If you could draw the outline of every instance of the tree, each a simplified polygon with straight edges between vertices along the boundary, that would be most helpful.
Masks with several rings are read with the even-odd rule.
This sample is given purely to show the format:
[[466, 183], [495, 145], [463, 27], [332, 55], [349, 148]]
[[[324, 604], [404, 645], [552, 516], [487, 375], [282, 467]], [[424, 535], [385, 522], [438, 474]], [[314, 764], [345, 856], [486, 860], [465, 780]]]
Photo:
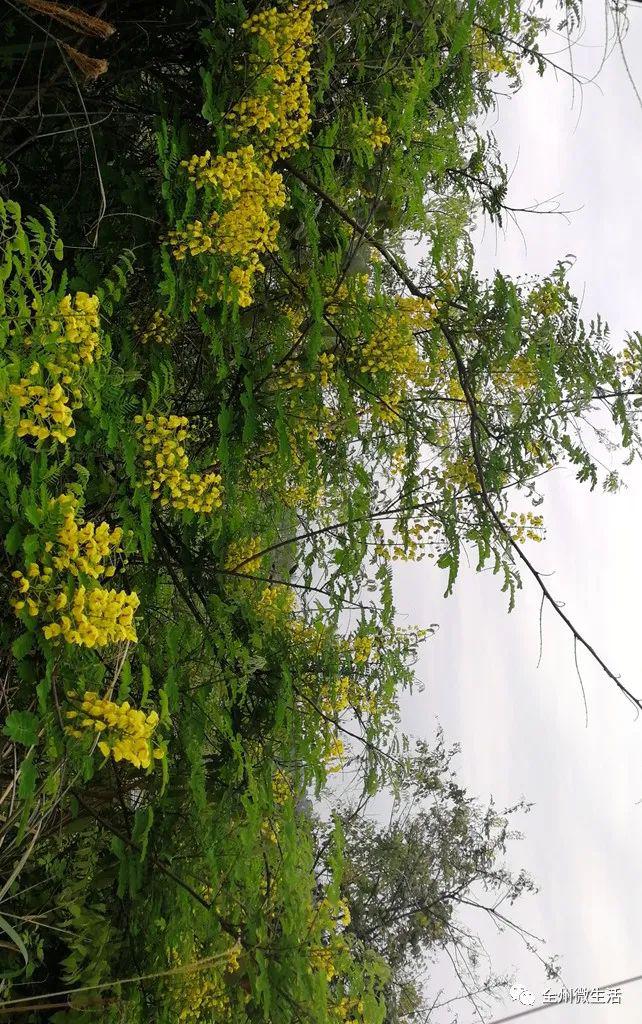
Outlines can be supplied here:
[[[392, 561], [426, 555], [445, 573], [451, 591], [464, 548], [495, 569], [512, 602], [524, 565], [579, 643], [595, 653], [534, 569], [524, 545], [544, 535], [536, 480], [564, 460], [594, 487], [603, 446], [624, 463], [637, 456], [642, 340], [635, 334], [614, 354], [603, 323], [584, 325], [561, 264], [541, 281], [479, 280], [468, 231], [480, 210], [501, 217], [507, 181], [494, 140], [478, 135], [478, 116], [493, 106], [496, 75], [518, 87], [520, 60], [546, 65], [537, 47], [542, 20], [504, 0], [478, 0], [464, 12], [453, 0], [266, 4], [139, 3], [132, 21], [112, 2], [85, 11], [44, 0], [21, 0], [3, 8], [4, 142], [0, 206], [0, 482], [2, 697], [7, 712], [0, 747], [0, 862], [7, 905], [0, 919], [4, 998], [39, 1022], [80, 1020], [159, 1021], [378, 1022], [401, 1011], [381, 953], [402, 981], [411, 944], [437, 940], [438, 914], [394, 928], [387, 917], [369, 924], [350, 870], [368, 882], [355, 850], [344, 874], [339, 833], [326, 837], [320, 886], [313, 824], [299, 811], [306, 792], [323, 793], [333, 772], [349, 762], [367, 794], [390, 782], [406, 749], [397, 727], [399, 689], [413, 685], [417, 647], [431, 631], [398, 628], [392, 600]], [[444, 928], [456, 927], [442, 887], [450, 871], [470, 887], [476, 863], [496, 882], [505, 827], [445, 782], [436, 813], [417, 817], [418, 845], [402, 826], [382, 837], [354, 823], [374, 862], [424, 856], [427, 841], [444, 841], [438, 864], [424, 862], [413, 899], [441, 901]], [[427, 255], [417, 269], [406, 265], [402, 244], [409, 231], [423, 236]], [[344, 889], [355, 904], [355, 925], [348, 925]], [[601, 662], [615, 684], [637, 704], [637, 697]]]
[[[522, 803], [499, 813], [492, 803], [484, 808], [460, 787], [451, 764], [456, 749], [446, 750], [441, 734], [433, 745], [420, 741], [413, 752], [405, 756], [396, 772], [395, 790], [386, 824], [366, 812], [370, 804], [342, 805], [334, 812], [342, 832], [344, 864], [340, 889], [350, 912], [349, 931], [361, 949], [375, 950], [390, 969], [385, 988], [386, 1021], [430, 1020], [439, 998], [428, 997], [431, 964], [441, 958], [450, 961], [460, 990], [457, 997], [469, 999], [474, 1010], [509, 984], [509, 978], [493, 975], [475, 916], [490, 917], [501, 930], [512, 928], [544, 963], [537, 940], [512, 920], [510, 908], [527, 893], [536, 892], [533, 882], [524, 872], [512, 873], [504, 859], [510, 842], [521, 836], [509, 826], [513, 816], [530, 808]], [[555, 963], [545, 963], [549, 977], [555, 975]], [[324, 828], [320, 825], [320, 852], [323, 848]], [[323, 856], [319, 875], [323, 875]]]

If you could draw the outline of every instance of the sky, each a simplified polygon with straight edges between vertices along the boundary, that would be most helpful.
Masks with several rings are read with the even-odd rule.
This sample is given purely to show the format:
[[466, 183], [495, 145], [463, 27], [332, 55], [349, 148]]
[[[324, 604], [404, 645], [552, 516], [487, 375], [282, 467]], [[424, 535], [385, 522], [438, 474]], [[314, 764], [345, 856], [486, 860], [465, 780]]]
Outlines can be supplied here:
[[[459, 771], [462, 782], [483, 801], [492, 795], [500, 806], [526, 799], [535, 805], [520, 824], [526, 837], [512, 848], [511, 865], [528, 869], [541, 888], [515, 911], [520, 923], [546, 940], [546, 952], [560, 955], [564, 984], [591, 988], [642, 973], [642, 887], [639, 868], [642, 852], [642, 723], [610, 681], [581, 653], [579, 657], [588, 708], [588, 725], [570, 637], [549, 609], [543, 618], [543, 655], [539, 668], [539, 594], [527, 580], [510, 617], [496, 578], [463, 568], [453, 596], [443, 601], [444, 582], [429, 562], [399, 566], [395, 582], [401, 624], [441, 624], [437, 636], [426, 644], [417, 670], [426, 690], [403, 698], [404, 730], [430, 738], [440, 722], [450, 742], [460, 742]], [[571, 278], [587, 320], [599, 310], [610, 324], [614, 343], [628, 330], [642, 329], [642, 290], [640, 286], [642, 111], [616, 48], [594, 83], [574, 91], [565, 76], [527, 74], [524, 89], [502, 102], [490, 122], [511, 172], [509, 203], [522, 208], [557, 195], [561, 208], [576, 210], [567, 217], [526, 215], [502, 234], [488, 227], [475, 233], [479, 268], [490, 274], [496, 266], [511, 274], [548, 272], [565, 253], [577, 257]], [[614, 496], [588, 492], [564, 469], [551, 475], [545, 487], [546, 543], [531, 548], [538, 568], [554, 574], [547, 581], [578, 626], [631, 689], [642, 696], [641, 602], [642, 582], [642, 470], [628, 470], [627, 489]], [[552, 1007], [526, 1020], [549, 1024], [574, 1024], [578, 1021], [638, 1023], [642, 998], [642, 982], [623, 988], [621, 1005]], [[497, 971], [513, 969], [540, 1004], [548, 984], [540, 967], [515, 937], [497, 936], [484, 930]], [[585, 4], [585, 29], [574, 49], [575, 70], [592, 79], [601, 64], [605, 37], [604, 7], [590, 0]], [[642, 9], [631, 3], [630, 26], [624, 44], [630, 70], [642, 93]], [[525, 1008], [508, 996], [494, 1020]], [[473, 1010], [460, 1010], [460, 1022], [474, 1021]], [[554, 37], [545, 51], [558, 49]]]

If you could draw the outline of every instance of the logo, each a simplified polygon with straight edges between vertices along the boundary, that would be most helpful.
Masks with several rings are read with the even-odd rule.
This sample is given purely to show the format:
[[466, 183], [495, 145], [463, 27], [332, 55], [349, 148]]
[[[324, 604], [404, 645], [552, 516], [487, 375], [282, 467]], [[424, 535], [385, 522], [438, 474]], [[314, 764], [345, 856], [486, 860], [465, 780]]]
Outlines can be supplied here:
[[509, 994], [511, 998], [525, 1006], [532, 1006], [535, 1001], [535, 994], [521, 985], [515, 984], [510, 987]]

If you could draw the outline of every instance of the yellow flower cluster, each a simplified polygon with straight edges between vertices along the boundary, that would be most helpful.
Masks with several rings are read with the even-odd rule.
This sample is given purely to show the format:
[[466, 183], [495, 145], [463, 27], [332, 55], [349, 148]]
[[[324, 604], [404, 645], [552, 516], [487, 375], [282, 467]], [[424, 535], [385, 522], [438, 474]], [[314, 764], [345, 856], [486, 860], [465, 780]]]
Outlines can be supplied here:
[[526, 355], [522, 354], [513, 358], [506, 369], [494, 375], [494, 381], [500, 387], [506, 389], [514, 389], [527, 392], [537, 386], [539, 379], [536, 367]]
[[190, 312], [195, 313], [204, 305], [209, 302], [209, 295], [207, 290], [200, 285], [197, 285], [194, 298], [190, 306]]
[[[232, 1007], [230, 998], [226, 989], [225, 974], [238, 970], [241, 951], [241, 947], [237, 944], [228, 951], [226, 963], [222, 968], [218, 965], [213, 965], [212, 969], [205, 969], [187, 974], [178, 975], [172, 982], [177, 1008], [177, 1021], [181, 1024], [204, 1024], [211, 1021], [223, 1022], [229, 1019]], [[181, 957], [173, 950], [170, 955], [173, 962], [178, 966], [181, 962]], [[243, 991], [241, 998], [246, 1001], [249, 995]]]
[[[345, 930], [351, 923], [351, 914], [347, 903], [344, 899], [329, 898], [325, 895], [308, 907], [308, 930], [310, 937], [307, 969], [309, 973], [321, 971], [329, 982], [343, 975], [343, 968], [348, 966], [353, 960], [348, 954], [349, 949], [346, 939]], [[340, 986], [336, 995], [341, 995], [345, 990], [345, 986]]]
[[328, 715], [335, 718], [349, 707], [363, 714], [376, 714], [378, 707], [378, 701], [375, 695], [368, 694], [363, 685], [357, 683], [348, 676], [342, 676], [336, 680], [331, 692], [324, 694], [318, 699], [321, 710]]
[[116, 527], [112, 531], [106, 522], [101, 522], [97, 527], [92, 521], [79, 525], [77, 518], [77, 505], [70, 496], [66, 495], [57, 501], [67, 508], [64, 520], [57, 537], [57, 553], [52, 556], [51, 563], [57, 571], [67, 571], [76, 576], [82, 574], [97, 579], [102, 576], [107, 578], [114, 575], [115, 569], [113, 565], [104, 565], [105, 561], [113, 554], [120, 552], [120, 545], [123, 535], [122, 528]]
[[[299, 362], [295, 359], [283, 364], [275, 376], [275, 384], [271, 394], [282, 394], [289, 391], [300, 391], [308, 387], [314, 387], [317, 383], [322, 387], [327, 387], [334, 383], [336, 368], [336, 356], [331, 352], [320, 352], [315, 369], [311, 371], [304, 370]], [[322, 431], [327, 437], [327, 427], [323, 426]], [[322, 415], [328, 415], [326, 410]]]
[[178, 1015], [178, 1021], [182, 1024], [199, 1024], [207, 1020], [223, 1021], [227, 1019], [231, 1008], [229, 997], [225, 990], [222, 980], [217, 976], [200, 972], [196, 978], [190, 978], [189, 995], [180, 1009]]
[[247, 487], [250, 492], [262, 494], [266, 492], [272, 493], [277, 488], [282, 490], [287, 486], [282, 469], [277, 467], [270, 461], [276, 450], [271, 445], [267, 445], [260, 452], [257, 457], [258, 464], [250, 466], [247, 473]]
[[139, 324], [134, 324], [134, 330], [138, 332], [139, 339], [144, 344], [151, 342], [158, 344], [163, 344], [168, 345], [172, 342], [175, 332], [167, 314], [163, 311], [157, 308], [145, 326], [142, 330]]
[[335, 372], [336, 356], [331, 352], [321, 352], [318, 357], [319, 373], [319, 381], [322, 387], [327, 387], [331, 382]]
[[368, 636], [362, 636], [356, 635], [352, 641], [352, 647], [354, 660], [355, 664], [359, 664], [367, 662], [372, 652], [373, 644], [372, 638]]
[[339, 1000], [331, 1009], [335, 1020], [342, 1024], [362, 1024], [364, 1017], [364, 1004], [362, 1000], [349, 996], [344, 995]]
[[425, 331], [430, 329], [434, 324], [439, 308], [436, 302], [428, 298], [422, 298], [415, 296], [398, 296], [395, 301], [396, 307], [404, 316], [407, 322], [413, 331]]
[[367, 119], [364, 126], [358, 126], [363, 131], [368, 142], [371, 146], [375, 153], [391, 142], [390, 136], [386, 122], [378, 115]]
[[[444, 389], [448, 396], [465, 403], [465, 396], [460, 382], [456, 364], [450, 347], [442, 339], [432, 351], [430, 359], [430, 384], [438, 389]], [[441, 436], [439, 443], [446, 443], [448, 436], [448, 430]]]
[[517, 64], [514, 58], [492, 48], [484, 31], [476, 26], [473, 31], [471, 38], [471, 50], [475, 67], [480, 71], [486, 73], [515, 73], [517, 69]]
[[316, 657], [321, 649], [324, 635], [327, 631], [327, 627], [322, 623], [318, 623], [316, 627], [298, 618], [292, 620], [289, 626], [289, 632], [293, 641], [298, 649], [304, 649], [306, 654], [312, 657]]
[[309, 970], [323, 973], [328, 981], [332, 981], [337, 974], [334, 961], [333, 951], [330, 946], [315, 946], [310, 949], [309, 956]]
[[252, 304], [253, 295], [254, 275], [265, 270], [264, 265], [256, 258], [256, 254], [252, 254], [251, 265], [247, 267], [235, 266], [230, 270], [228, 282], [222, 282], [217, 291], [217, 297], [229, 303], [236, 301], [240, 308], [246, 308]]
[[260, 255], [276, 250], [279, 224], [277, 215], [285, 205], [286, 199], [282, 176], [265, 166], [251, 144], [235, 151], [212, 158], [209, 150], [201, 156], [193, 156], [182, 164], [198, 189], [207, 186], [216, 190], [223, 205], [223, 213], [213, 212], [204, 226], [200, 221], [194, 221], [181, 230], [169, 232], [175, 258], [179, 259], [209, 251], [216, 251], [227, 257], [232, 264], [228, 284], [220, 286], [219, 297], [229, 301], [235, 299], [241, 307], [251, 305], [253, 277], [264, 270]]
[[454, 376], [455, 377], [449, 377], [446, 382], [446, 389], [449, 397], [461, 402], [466, 402], [466, 397], [460, 381], [458, 377]]
[[391, 394], [385, 394], [374, 400], [372, 411], [373, 418], [384, 424], [393, 425], [398, 424], [403, 412], [401, 412], [402, 406], [399, 397]]
[[308, 85], [311, 68], [309, 59], [313, 44], [313, 14], [327, 8], [326, 0], [304, 0], [290, 6], [282, 12], [273, 7], [251, 16], [242, 27], [259, 38], [262, 52], [270, 54], [266, 59], [254, 53], [250, 59], [255, 71], [255, 82], [252, 94], [240, 100], [226, 117], [234, 123], [234, 135], [240, 136], [252, 131], [263, 134], [266, 156], [272, 161], [285, 157], [306, 144], [306, 136], [310, 128], [310, 101]]
[[256, 613], [265, 628], [269, 630], [274, 629], [290, 615], [294, 609], [296, 601], [294, 592], [290, 587], [279, 585], [269, 585], [264, 587], [257, 602]]
[[634, 378], [638, 376], [642, 369], [642, 348], [631, 339], [629, 341], [617, 356], [617, 363], [620, 374], [624, 377]]
[[344, 766], [345, 756], [345, 750], [343, 741], [337, 732], [330, 731], [325, 738], [325, 745], [321, 755], [322, 760], [330, 774], [334, 774], [340, 772]]
[[189, 422], [186, 417], [174, 416], [155, 416], [149, 414], [134, 418], [139, 427], [142, 447], [147, 456], [144, 464], [153, 499], [160, 499], [162, 505], [169, 505], [178, 510], [189, 510], [196, 513], [210, 513], [222, 506], [222, 495], [221, 476], [213, 470], [202, 473], [188, 473], [189, 461], [183, 442], [187, 439]]
[[[328, 316], [334, 316], [341, 312], [343, 305], [349, 297], [350, 291], [347, 284], [344, 280], [337, 289], [336, 286], [326, 298], [325, 305], [325, 310]], [[367, 275], [354, 275], [359, 278], [365, 276], [367, 285], [368, 275]]]
[[351, 914], [347, 902], [344, 900], [339, 900], [337, 907], [337, 921], [344, 927], [348, 927], [351, 922]]
[[67, 366], [78, 370], [81, 363], [91, 364], [101, 355], [100, 337], [99, 298], [81, 291], [74, 296], [67, 294], [61, 300], [58, 306], [57, 317], [50, 322], [50, 330], [56, 334], [58, 345], [65, 350], [64, 360]]
[[292, 390], [301, 390], [313, 383], [314, 379], [313, 375], [303, 370], [297, 361], [292, 361], [285, 364], [281, 368], [276, 381], [276, 387], [274, 393], [281, 393]]
[[327, 933], [331, 946], [333, 943], [335, 953], [339, 953], [345, 949], [344, 940], [340, 929], [348, 927], [351, 922], [351, 916], [348, 904], [344, 899], [329, 898], [327, 894], [322, 896], [308, 913], [310, 924], [316, 926], [316, 932]]
[[373, 693], [369, 694], [364, 687], [353, 684], [350, 698], [351, 706], [362, 715], [366, 714], [371, 716], [380, 715], [381, 711], [381, 703], [377, 694]]
[[291, 509], [304, 509], [309, 512], [316, 512], [320, 507], [324, 494], [324, 490], [317, 483], [310, 481], [311, 482], [297, 484], [287, 487], [283, 493], [283, 500], [286, 506]]
[[[17, 433], [19, 437], [33, 437], [40, 442], [50, 438], [65, 444], [75, 433], [72, 416], [74, 410], [82, 406], [79, 384], [79, 375], [83, 364], [93, 363], [101, 354], [99, 330], [99, 298], [79, 291], [75, 296], [66, 295], [60, 300], [54, 317], [49, 320], [50, 337], [36, 359], [31, 364], [27, 373], [16, 382], [8, 384], [0, 395], [0, 403], [5, 405], [4, 419], [8, 423], [12, 422], [11, 406], [18, 407]], [[28, 349], [32, 344], [31, 338], [26, 334], [22, 340]]]
[[[302, 325], [306, 319], [304, 307], [300, 306], [285, 305], [281, 311], [293, 340], [297, 337]], [[301, 288], [304, 288], [309, 279], [303, 274], [293, 275], [293, 278]]]
[[[32, 436], [40, 440], [46, 440], [49, 436], [63, 443], [76, 434], [72, 418], [72, 408], [80, 407], [78, 390], [73, 396], [58, 382], [49, 387], [34, 383], [24, 377], [17, 383], [9, 386], [9, 395], [17, 399], [21, 414], [17, 432], [19, 437]], [[40, 366], [35, 362], [31, 369], [32, 375], [40, 374]]]
[[[88, 589], [82, 585], [75, 590], [71, 601], [58, 606], [62, 609], [68, 607], [68, 614], [62, 614], [59, 621], [50, 623], [43, 628], [43, 634], [48, 638], [62, 637], [68, 643], [92, 648], [122, 641], [138, 641], [134, 623], [134, 616], [140, 602], [137, 594], [110, 590], [98, 586]], [[58, 599], [67, 597], [62, 592]]]
[[17, 616], [26, 608], [31, 617], [37, 617], [41, 609], [41, 596], [39, 592], [40, 588], [32, 588], [32, 583], [28, 576], [36, 575], [45, 584], [51, 583], [52, 569], [48, 567], [41, 571], [37, 563], [30, 563], [27, 576], [18, 570], [12, 571], [12, 577], [17, 590], [17, 596], [9, 600]]
[[175, 259], [179, 261], [186, 258], [188, 254], [193, 257], [215, 249], [214, 233], [220, 217], [217, 213], [212, 213], [205, 225], [199, 220], [191, 221], [183, 228], [170, 231], [168, 236]]
[[[271, 441], [260, 448], [255, 457], [255, 464], [248, 468], [246, 485], [249, 491], [256, 493], [278, 494], [289, 508], [304, 508], [311, 512], [318, 510], [325, 493], [318, 474], [311, 466], [308, 454], [300, 451], [300, 446], [304, 443], [311, 447], [322, 437], [331, 441], [334, 431], [330, 423], [319, 425], [307, 422], [303, 417], [292, 416], [288, 422], [291, 460], [286, 468], [279, 459], [277, 446]], [[320, 415], [330, 411], [321, 406], [318, 411]]]
[[281, 13], [273, 7], [250, 17], [243, 26], [248, 33], [259, 36], [262, 52], [270, 54], [266, 60], [254, 53], [250, 59], [255, 68], [253, 92], [238, 102], [227, 115], [236, 137], [250, 134], [257, 146], [247, 145], [212, 159], [211, 154], [195, 155], [182, 164], [198, 189], [207, 185], [216, 191], [223, 209], [210, 214], [205, 224], [196, 220], [168, 234], [174, 257], [179, 260], [211, 251], [223, 254], [231, 265], [218, 290], [218, 298], [245, 307], [252, 304], [255, 275], [265, 270], [261, 256], [277, 249], [278, 215], [287, 201], [282, 176], [272, 169], [274, 162], [304, 145], [310, 126], [310, 100], [307, 85], [311, 68], [309, 56], [313, 43], [312, 14], [327, 7], [325, 0], [303, 0]]
[[218, 191], [231, 203], [242, 199], [248, 192], [257, 191], [272, 205], [283, 205], [285, 201], [281, 174], [266, 169], [253, 145], [248, 145], [213, 158], [209, 150], [200, 156], [195, 155], [180, 164], [186, 169], [190, 179], [199, 190], [207, 186]]
[[391, 311], [382, 314], [378, 317], [371, 335], [362, 347], [359, 356], [360, 371], [373, 375], [384, 373], [391, 376], [397, 385], [397, 389], [403, 390], [404, 384], [409, 383], [421, 384], [425, 382], [428, 370], [427, 364], [419, 354], [409, 318], [401, 312]]
[[537, 542], [541, 542], [544, 538], [545, 533], [543, 516], [530, 512], [522, 513], [511, 512], [507, 518], [507, 525], [513, 539], [518, 543], [522, 543], [527, 539]]
[[520, 390], [529, 390], [537, 385], [539, 378], [536, 367], [533, 364], [526, 356], [516, 356], [511, 362], [509, 369], [513, 386]]
[[408, 560], [417, 561], [421, 560], [426, 553], [425, 548], [428, 536], [434, 528], [434, 524], [427, 522], [415, 522], [404, 531], [399, 523], [395, 523], [392, 530], [395, 535], [392, 539], [386, 539], [382, 526], [378, 522], [373, 529], [375, 543], [374, 552], [378, 557], [388, 561]]
[[405, 471], [407, 464], [407, 454], [405, 446], [403, 444], [395, 447], [390, 454], [390, 471], [392, 475], [400, 475]]
[[260, 254], [276, 250], [279, 225], [276, 215], [285, 207], [286, 197], [282, 176], [278, 173], [265, 168], [258, 162], [251, 145], [218, 159], [224, 162], [219, 178], [221, 191], [230, 208], [222, 215], [217, 232], [217, 246], [220, 252], [228, 256], [240, 267], [255, 267], [254, 272], [265, 269], [259, 261]]
[[28, 564], [26, 575], [16, 569], [12, 574], [19, 595], [10, 601], [17, 615], [25, 609], [34, 618], [42, 615], [47, 621], [43, 628], [43, 635], [48, 639], [62, 637], [66, 642], [91, 648], [125, 640], [137, 641], [133, 619], [140, 600], [136, 594], [106, 589], [93, 583], [69, 589], [69, 576], [88, 578], [90, 582], [113, 576], [116, 568], [108, 560], [120, 551], [122, 530], [118, 527], [111, 531], [107, 523], [94, 524], [78, 522], [77, 503], [73, 495], [65, 494], [51, 503], [62, 508], [65, 517], [54, 541], [46, 541], [41, 559]]
[[127, 701], [119, 704], [106, 698], [100, 698], [96, 692], [88, 691], [76, 700], [76, 694], [72, 691], [67, 694], [71, 701], [77, 703], [77, 709], [66, 711], [66, 719], [74, 724], [66, 726], [67, 733], [76, 738], [83, 738], [88, 735], [101, 735], [97, 747], [105, 757], [112, 756], [116, 763], [124, 759], [138, 768], [149, 768], [152, 758], [160, 759], [165, 756], [163, 748], [152, 746], [151, 738], [159, 722], [159, 716], [155, 710], [146, 715], [142, 710], [133, 708]]
[[277, 843], [280, 831], [280, 825], [278, 821], [273, 822], [267, 817], [262, 820], [260, 828], [261, 836], [270, 843]]
[[[293, 783], [283, 771], [279, 770], [273, 776], [271, 782], [272, 798], [277, 807], [282, 807], [287, 803], [291, 801], [293, 797]], [[281, 828], [279, 820], [272, 821], [269, 817], [265, 817], [261, 824], [261, 834], [269, 843], [277, 843]]]
[[475, 466], [471, 460], [463, 456], [447, 462], [444, 468], [442, 476], [443, 484], [453, 486], [459, 490], [463, 490], [480, 491], [479, 482]]
[[337, 681], [334, 687], [334, 693], [322, 696], [321, 705], [324, 710], [328, 710], [331, 714], [338, 715], [350, 705], [350, 695], [351, 681], [348, 676], [342, 676]]
[[255, 538], [241, 539], [234, 541], [229, 545], [226, 557], [225, 566], [226, 569], [232, 571], [238, 567], [241, 572], [250, 572], [252, 567], [257, 568], [261, 560], [253, 557], [265, 547], [260, 537]]
[[272, 796], [274, 801], [277, 805], [281, 806], [291, 800], [293, 795], [293, 782], [283, 771], [279, 770], [272, 776]]
[[563, 293], [559, 286], [550, 280], [542, 284], [536, 286], [531, 292], [529, 296], [529, 306], [537, 313], [544, 316], [552, 316], [557, 315], [562, 312], [564, 305]]

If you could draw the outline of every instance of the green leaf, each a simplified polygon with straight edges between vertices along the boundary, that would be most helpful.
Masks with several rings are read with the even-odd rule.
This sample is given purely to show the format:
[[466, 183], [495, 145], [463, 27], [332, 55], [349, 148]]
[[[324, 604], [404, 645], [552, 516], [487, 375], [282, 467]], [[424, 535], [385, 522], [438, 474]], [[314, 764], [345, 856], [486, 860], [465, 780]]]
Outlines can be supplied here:
[[137, 811], [135, 815], [134, 826], [132, 834], [132, 840], [140, 845], [140, 861], [143, 862], [146, 856], [147, 846], [150, 831], [154, 820], [154, 816], [152, 807], [148, 806]]
[[0, 915], [0, 927], [11, 940], [21, 954], [26, 966], [30, 960], [24, 943], [20, 936], [4, 917]]
[[145, 707], [152, 685], [152, 675], [148, 664], [144, 662], [141, 662], [141, 681], [142, 685], [141, 702], [140, 700], [141, 707]]
[[5, 539], [5, 547], [9, 555], [15, 555], [22, 543], [22, 533], [19, 524], [15, 523], [9, 530]]
[[38, 733], [40, 722], [37, 716], [29, 711], [13, 711], [8, 715], [2, 732], [9, 737], [12, 741], [20, 743], [26, 746], [30, 746], [35, 745], [38, 741]]
[[38, 775], [37, 769], [33, 761], [33, 751], [25, 760], [21, 766], [20, 778], [18, 788], [18, 794], [20, 799], [25, 802], [30, 801], [34, 794]]
[[19, 661], [24, 659], [29, 654], [33, 647], [33, 642], [34, 638], [32, 633], [25, 632], [14, 641], [11, 648], [13, 656]]

